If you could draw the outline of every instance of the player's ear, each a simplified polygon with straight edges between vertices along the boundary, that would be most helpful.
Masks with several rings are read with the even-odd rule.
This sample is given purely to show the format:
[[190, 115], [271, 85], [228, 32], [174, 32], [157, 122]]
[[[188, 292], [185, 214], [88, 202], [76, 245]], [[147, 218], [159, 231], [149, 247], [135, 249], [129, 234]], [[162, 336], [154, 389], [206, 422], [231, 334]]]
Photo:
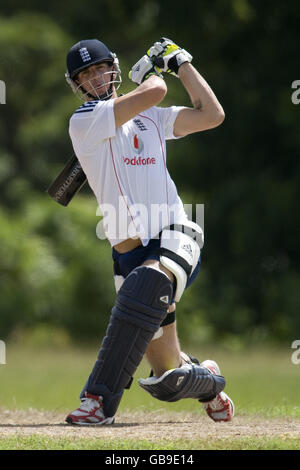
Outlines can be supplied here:
[[116, 80], [118, 71], [117, 70], [115, 66], [113, 64], [111, 70], [113, 73], [113, 79]]
[[73, 78], [73, 82], [78, 86], [80, 85], [79, 73], [77, 73]]

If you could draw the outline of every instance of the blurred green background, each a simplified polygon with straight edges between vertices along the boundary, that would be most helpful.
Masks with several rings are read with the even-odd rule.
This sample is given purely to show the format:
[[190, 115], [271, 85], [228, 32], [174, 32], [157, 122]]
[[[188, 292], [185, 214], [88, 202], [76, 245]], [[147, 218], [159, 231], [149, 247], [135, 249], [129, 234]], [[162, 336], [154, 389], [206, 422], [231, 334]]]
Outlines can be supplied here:
[[[212, 87], [224, 108], [226, 119], [219, 128], [168, 143], [168, 167], [185, 204], [205, 204], [205, 244], [200, 275], [176, 309], [182, 343], [196, 346], [215, 344], [235, 351], [260, 343], [290, 348], [292, 341], [300, 337], [299, 203], [300, 197], [299, 129], [300, 107], [292, 103], [292, 82], [299, 78], [299, 35], [300, 3], [295, 1], [224, 0], [192, 2], [184, 5], [178, 1], [147, 1], [118, 0], [49, 2], [12, 0], [0, 6], [0, 79], [6, 82], [6, 104], [0, 107], [0, 338], [8, 343], [64, 345], [98, 342], [104, 334], [114, 300], [110, 243], [97, 239], [96, 228], [98, 221], [96, 201], [87, 185], [65, 209], [49, 198], [46, 189], [73, 153], [68, 133], [68, 121], [79, 102], [64, 81], [65, 57], [69, 48], [80, 39], [96, 37], [105, 42], [119, 57], [123, 80], [122, 92], [126, 93], [135, 87], [127, 78], [129, 69], [160, 36], [170, 37], [194, 56], [193, 63]], [[168, 93], [162, 105], [190, 105], [188, 94], [174, 77], [167, 77]]]

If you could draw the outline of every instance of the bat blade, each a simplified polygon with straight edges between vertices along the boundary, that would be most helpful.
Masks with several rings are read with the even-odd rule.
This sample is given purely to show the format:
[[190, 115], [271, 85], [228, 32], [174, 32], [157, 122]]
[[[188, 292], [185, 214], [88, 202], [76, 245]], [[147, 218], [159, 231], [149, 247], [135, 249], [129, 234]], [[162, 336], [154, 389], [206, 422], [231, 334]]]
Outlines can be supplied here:
[[76, 156], [74, 154], [68, 161], [66, 165], [52, 183], [47, 190], [47, 192], [55, 201], [66, 207], [75, 195], [83, 186], [87, 180], [86, 176]]

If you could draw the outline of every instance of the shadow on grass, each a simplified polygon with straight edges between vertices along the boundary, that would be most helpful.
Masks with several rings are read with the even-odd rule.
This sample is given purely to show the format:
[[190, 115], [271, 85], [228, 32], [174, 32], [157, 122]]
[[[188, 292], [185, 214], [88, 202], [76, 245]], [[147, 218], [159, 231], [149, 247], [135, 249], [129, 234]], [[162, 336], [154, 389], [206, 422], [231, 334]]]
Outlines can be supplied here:
[[141, 426], [144, 428], [145, 424], [150, 425], [166, 425], [168, 424], [179, 425], [183, 424], [183, 421], [166, 421], [162, 422], [152, 421], [147, 421], [147, 423], [143, 422], [123, 423], [119, 423], [100, 425], [94, 424], [84, 425], [80, 425], [65, 423], [45, 423], [33, 424], [35, 423], [27, 424], [10, 424], [12, 423], [4, 424], [0, 424], [0, 428], [10, 428], [14, 429], [23, 428], [40, 428], [61, 427], [82, 429], [93, 428], [122, 428], [137, 427]]

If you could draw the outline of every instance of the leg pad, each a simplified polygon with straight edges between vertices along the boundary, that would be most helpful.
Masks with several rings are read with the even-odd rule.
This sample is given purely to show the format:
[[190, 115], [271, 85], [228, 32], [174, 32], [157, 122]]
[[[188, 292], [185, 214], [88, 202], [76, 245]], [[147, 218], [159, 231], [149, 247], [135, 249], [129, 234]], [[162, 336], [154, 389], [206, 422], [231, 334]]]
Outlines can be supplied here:
[[145, 379], [140, 379], [139, 384], [142, 388], [150, 393], [154, 397], [162, 401], [170, 402], [174, 402], [184, 398], [195, 398], [201, 401], [207, 401], [211, 400], [224, 389], [226, 383], [224, 377], [220, 375], [215, 375], [205, 368], [195, 364], [187, 364], [181, 367], [167, 371], [160, 377], [152, 377]]
[[103, 395], [104, 414], [109, 417], [114, 415], [121, 399], [123, 392], [141, 361], [148, 345], [155, 333], [166, 316], [173, 293], [172, 283], [167, 276], [159, 271], [145, 266], [141, 266], [133, 270], [126, 278], [122, 286], [118, 292], [115, 305], [112, 310], [109, 325], [94, 367], [82, 394], [86, 391], [93, 395]]

